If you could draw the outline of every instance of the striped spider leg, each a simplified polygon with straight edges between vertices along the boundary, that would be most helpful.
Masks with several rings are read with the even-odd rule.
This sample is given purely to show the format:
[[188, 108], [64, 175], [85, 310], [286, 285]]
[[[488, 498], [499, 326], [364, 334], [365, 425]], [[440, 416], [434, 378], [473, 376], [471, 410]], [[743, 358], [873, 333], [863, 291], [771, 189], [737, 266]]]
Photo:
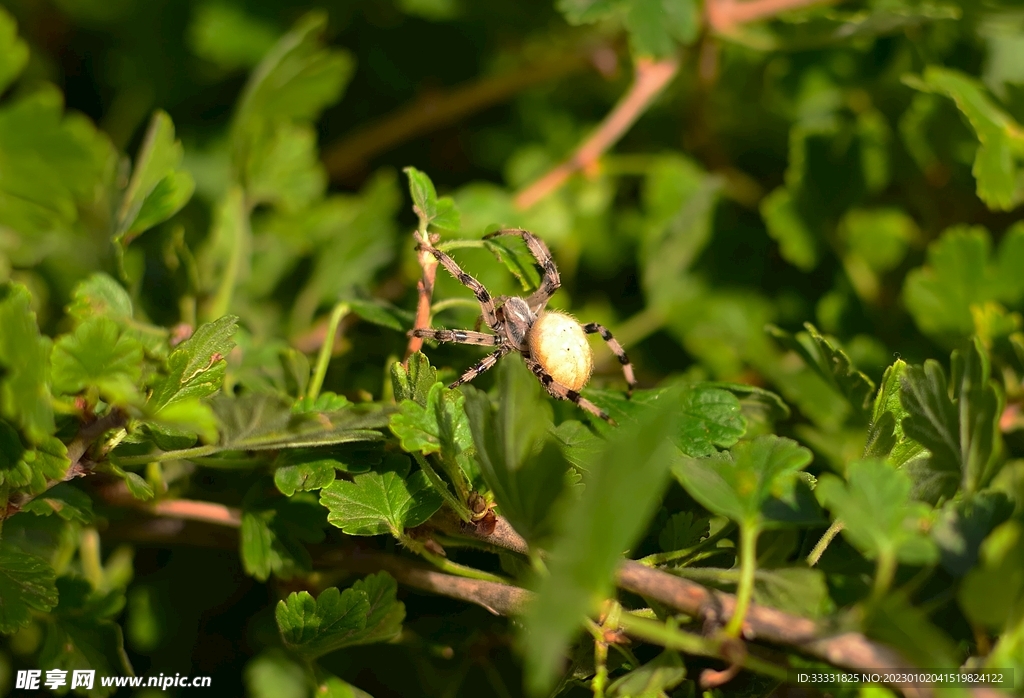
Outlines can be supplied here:
[[557, 399], [567, 400], [607, 422], [612, 426], [617, 426], [616, 422], [605, 412], [596, 405], [580, 395], [581, 394], [554, 380], [544, 369], [539, 362], [531, 358], [524, 357], [527, 366], [535, 374], [549, 394]]
[[627, 396], [631, 396], [632, 393], [637, 384], [632, 365], [625, 351], [621, 345], [613, 336], [609, 330], [597, 323], [589, 323], [583, 326], [583, 331], [587, 334], [598, 333], [606, 343], [611, 351], [615, 354], [621, 366], [628, 385]]
[[484, 240], [500, 236], [513, 235], [521, 236], [542, 273], [541, 283], [537, 290], [526, 299], [531, 310], [538, 312], [544, 307], [550, 298], [561, 285], [559, 273], [548, 248], [542, 240], [528, 231], [520, 229], [503, 229], [484, 236]]

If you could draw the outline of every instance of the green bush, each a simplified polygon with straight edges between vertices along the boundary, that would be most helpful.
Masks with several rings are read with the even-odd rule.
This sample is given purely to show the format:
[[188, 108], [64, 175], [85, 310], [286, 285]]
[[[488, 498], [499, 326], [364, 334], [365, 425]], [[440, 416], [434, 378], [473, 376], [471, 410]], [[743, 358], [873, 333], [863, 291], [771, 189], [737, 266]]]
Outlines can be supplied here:
[[[0, 8], [0, 657], [0, 688], [33, 695], [27, 672], [70, 672], [57, 694], [157, 696], [155, 691], [102, 684], [102, 677], [210, 677], [212, 695], [282, 698], [309, 696], [762, 696], [782, 689], [868, 698], [915, 691], [912, 671], [976, 671], [1006, 694], [1024, 688], [1024, 326], [1024, 13], [1012, 0], [595, 0], [327, 2], [321, 7], [243, 0], [7, 0]], [[581, 393], [549, 383], [558, 357], [510, 353], [469, 384], [445, 387], [494, 349], [419, 340], [410, 329], [480, 327], [488, 297], [508, 325], [507, 299], [545, 289], [539, 243], [489, 232], [529, 229], [549, 246], [562, 281], [549, 305], [608, 328], [627, 350], [639, 383], [631, 397], [614, 351], [594, 337], [595, 374]], [[942, 692], [999, 695], [946, 677]], [[72, 670], [95, 670], [95, 685], [71, 688]], [[448, 259], [480, 281], [473, 296]], [[177, 681], [165, 693], [193, 695]]]

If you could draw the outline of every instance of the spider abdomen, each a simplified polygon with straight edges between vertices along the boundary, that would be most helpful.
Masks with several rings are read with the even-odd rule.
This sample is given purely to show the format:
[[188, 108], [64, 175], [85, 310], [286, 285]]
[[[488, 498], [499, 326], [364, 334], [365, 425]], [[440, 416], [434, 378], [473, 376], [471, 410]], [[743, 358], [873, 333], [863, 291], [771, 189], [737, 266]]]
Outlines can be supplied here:
[[593, 368], [593, 354], [583, 329], [575, 319], [568, 315], [556, 312], [548, 312], [541, 315], [531, 326], [527, 339], [531, 355], [555, 381], [574, 391], [579, 391], [589, 381]]

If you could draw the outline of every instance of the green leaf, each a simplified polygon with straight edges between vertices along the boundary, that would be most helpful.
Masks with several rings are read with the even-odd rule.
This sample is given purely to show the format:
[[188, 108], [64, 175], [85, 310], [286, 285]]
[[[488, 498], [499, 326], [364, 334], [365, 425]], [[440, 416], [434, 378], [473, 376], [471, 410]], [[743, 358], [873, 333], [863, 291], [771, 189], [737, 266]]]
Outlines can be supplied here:
[[286, 646], [302, 656], [312, 659], [347, 646], [387, 641], [399, 633], [405, 613], [404, 605], [396, 601], [397, 582], [384, 571], [358, 581], [350, 588], [341, 592], [335, 587], [327, 588], [315, 599], [306, 591], [290, 594], [287, 599], [279, 602], [275, 613], [279, 630]]
[[824, 474], [819, 481], [815, 493], [822, 504], [831, 510], [835, 518], [844, 522], [843, 535], [870, 560], [881, 555], [894, 555], [899, 561], [911, 564], [929, 564], [937, 559], [936, 545], [925, 535], [921, 525], [928, 517], [929, 507], [924, 503], [911, 501], [911, 479], [903, 472], [882, 461], [874, 460], [861, 460], [848, 465], [846, 483], [833, 474]]
[[557, 0], [556, 6], [570, 24], [583, 24], [595, 22], [604, 19], [613, 14], [622, 3], [621, 0]]
[[802, 271], [810, 271], [817, 266], [819, 253], [817, 240], [808, 223], [804, 220], [790, 191], [785, 187], [778, 187], [760, 203], [760, 210], [769, 234], [778, 243], [781, 256]]
[[292, 408], [292, 412], [296, 414], [321, 413], [338, 411], [344, 409], [352, 404], [345, 396], [340, 396], [328, 391], [319, 394], [315, 399], [304, 397], [296, 401]]
[[614, 698], [624, 698], [658, 696], [664, 695], [686, 678], [686, 669], [679, 654], [672, 650], [665, 650], [651, 661], [612, 682], [608, 689], [608, 695]]
[[787, 348], [797, 353], [811, 369], [823, 378], [838, 392], [845, 397], [851, 406], [866, 417], [875, 391], [874, 383], [854, 366], [846, 353], [831, 340], [821, 335], [813, 325], [805, 323], [805, 332], [791, 334], [773, 326], [769, 326], [768, 332]]
[[844, 216], [839, 227], [840, 236], [850, 254], [854, 255], [876, 273], [885, 273], [897, 267], [904, 258], [911, 244], [918, 236], [918, 230], [914, 219], [900, 209], [894, 208], [862, 209], [850, 209]]
[[398, 331], [403, 331], [413, 325], [413, 314], [379, 299], [364, 300], [354, 299], [348, 301], [351, 311], [367, 322]]
[[252, 204], [270, 203], [287, 211], [298, 211], [322, 196], [326, 188], [327, 175], [319, 160], [315, 131], [311, 126], [284, 124], [272, 128], [267, 127], [251, 135], [250, 154], [246, 162], [245, 179], [248, 201]]
[[0, 342], [0, 415], [19, 427], [31, 442], [39, 443], [55, 431], [55, 426], [48, 383], [51, 342], [40, 334], [27, 289], [20, 285], [0, 286]]
[[658, 540], [659, 547], [665, 552], [688, 549], [696, 545], [702, 540], [710, 535], [710, 518], [705, 516], [698, 516], [691, 512], [680, 512], [671, 516], [659, 535]]
[[542, 395], [543, 388], [522, 361], [504, 360], [497, 368], [497, 392], [499, 396], [496, 409], [486, 394], [469, 386], [464, 386], [468, 422], [484, 482], [494, 495], [500, 511], [517, 531], [529, 541], [534, 542], [551, 531], [552, 505], [562, 491], [568, 465], [560, 449], [549, 436], [552, 425], [550, 402]]
[[414, 205], [414, 210], [421, 219], [428, 223], [437, 215], [438, 199], [433, 183], [427, 175], [414, 167], [409, 166], [403, 169], [409, 179], [409, 189]]
[[63, 479], [69, 465], [66, 447], [57, 437], [44, 437], [35, 447], [25, 446], [16, 430], [7, 423], [0, 420], [0, 485], [6, 485], [12, 488], [26, 488], [32, 495], [46, 490], [49, 481]]
[[288, 654], [281, 648], [273, 648], [260, 653], [245, 666], [243, 674], [247, 695], [251, 698], [309, 698], [309, 681], [306, 669], [293, 655]]
[[72, 300], [68, 308], [68, 314], [80, 323], [94, 316], [106, 316], [118, 321], [131, 321], [133, 314], [133, 308], [130, 296], [121, 284], [107, 274], [96, 272], [78, 284], [72, 294]]
[[87, 525], [93, 522], [92, 500], [86, 493], [68, 483], [59, 483], [34, 499], [21, 508], [21, 512], [26, 512], [41, 516], [55, 514], [65, 521], [72, 521]]
[[949, 394], [946, 377], [940, 365], [932, 360], [926, 361], [923, 367], [910, 367], [901, 381], [900, 401], [908, 415], [902, 420], [903, 432], [930, 451], [927, 468], [936, 480], [934, 484], [937, 493], [949, 496], [960, 486], [968, 493], [983, 488], [994, 475], [999, 462], [1000, 445], [998, 419], [1002, 412], [1002, 392], [990, 378], [989, 357], [977, 338], [965, 352], [955, 351], [952, 358], [954, 368], [953, 397]]
[[260, 581], [265, 581], [272, 574], [285, 579], [311, 571], [312, 560], [303, 543], [320, 543], [324, 538], [323, 524], [324, 513], [312, 495], [298, 495], [293, 497], [255, 504], [243, 510], [241, 526], [240, 548], [243, 565], [246, 571]]
[[982, 491], [972, 496], [947, 502], [940, 511], [931, 531], [932, 537], [939, 549], [943, 568], [955, 577], [961, 577], [977, 565], [981, 544], [993, 530], [1008, 519], [1013, 512], [1014, 507], [1005, 493], [997, 491]]
[[452, 232], [458, 232], [461, 228], [461, 217], [453, 198], [446, 196], [438, 198], [435, 213], [430, 223], [432, 227]]
[[426, 356], [419, 351], [410, 356], [405, 365], [396, 361], [391, 367], [391, 378], [395, 400], [400, 403], [406, 400], [411, 400], [422, 406], [426, 407], [430, 390], [438, 380], [436, 370], [430, 365]]
[[294, 413], [289, 400], [266, 394], [253, 394], [237, 398], [219, 396], [210, 403], [221, 425], [221, 439], [218, 445], [219, 450], [255, 451], [304, 448], [363, 441], [381, 440], [384, 436], [376, 430], [387, 425], [387, 413], [372, 404], [350, 406], [337, 412], [314, 412]]
[[987, 231], [979, 227], [956, 226], [945, 231], [938, 241], [929, 246], [926, 265], [907, 274], [904, 290], [905, 302], [919, 328], [926, 334], [943, 339], [965, 337], [975, 329], [972, 307], [990, 301], [1017, 303], [1024, 295], [1024, 280], [1018, 271], [1024, 260], [1024, 226], [1015, 225], [1005, 235], [994, 259], [990, 259], [991, 243]]
[[235, 345], [232, 338], [237, 329], [237, 316], [226, 316], [212, 322], [199, 326], [190, 338], [181, 343], [169, 356], [167, 362], [167, 376], [155, 384], [147, 407], [154, 412], [178, 400], [207, 397], [220, 390], [224, 377], [227, 355]]
[[389, 533], [397, 537], [402, 536], [404, 529], [421, 525], [441, 507], [441, 497], [431, 486], [423, 472], [418, 470], [407, 478], [394, 471], [367, 473], [355, 476], [353, 481], [338, 480], [320, 491], [320, 503], [328, 509], [328, 521], [350, 535], [381, 535]]
[[968, 572], [959, 590], [958, 597], [961, 608], [971, 620], [998, 632], [1024, 614], [1024, 526], [1017, 520], [1011, 520], [1002, 524], [988, 535], [981, 546], [980, 553], [981, 564]]
[[680, 459], [673, 467], [673, 472], [694, 499], [710, 511], [747, 526], [761, 527], [772, 522], [775, 515], [771, 508], [792, 497], [799, 472], [811, 462], [811, 453], [792, 440], [770, 435], [737, 444], [731, 452], [698, 459], [692, 458]]
[[103, 316], [96, 316], [81, 323], [72, 334], [60, 337], [55, 344], [51, 356], [51, 373], [54, 392], [66, 394], [77, 394], [92, 388], [98, 389], [100, 395], [110, 404], [122, 406], [142, 402], [137, 388], [142, 374], [144, 352], [141, 344], [122, 330], [114, 320]]
[[21, 73], [28, 61], [29, 55], [28, 45], [17, 36], [17, 25], [13, 17], [4, 9], [0, 7], [0, 95], [4, 92], [7, 88]]
[[174, 401], [139, 421], [156, 437], [167, 436], [174, 438], [187, 438], [190, 445], [194, 443], [197, 436], [207, 443], [215, 443], [218, 438], [218, 423], [216, 415], [210, 405], [196, 397], [192, 397]]
[[283, 453], [275, 460], [274, 482], [279, 491], [289, 497], [299, 491], [309, 491], [321, 489], [334, 482], [336, 475], [336, 464], [340, 464], [331, 457], [325, 457], [318, 449], [309, 451], [299, 450], [290, 450]]
[[529, 689], [538, 694], [550, 686], [565, 650], [587, 614], [611, 592], [613, 575], [624, 551], [636, 542], [657, 506], [668, 481], [669, 470], [675, 448], [668, 437], [676, 431], [676, 417], [666, 400], [663, 408], [651, 411], [639, 424], [624, 425], [614, 434], [600, 460], [587, 475], [583, 495], [566, 507], [560, 520], [559, 533], [551, 547], [548, 562], [549, 575], [540, 581], [535, 598], [524, 614], [526, 678]]
[[[135, 676], [125, 650], [121, 627], [111, 619], [122, 610], [125, 600], [120, 588], [108, 594], [93, 592], [88, 582], [80, 578], [62, 577], [57, 582], [60, 600], [47, 622], [45, 636], [38, 660], [39, 667], [45, 671], [55, 669], [71, 672], [78, 670], [94, 670], [98, 676]], [[117, 691], [115, 687], [105, 688], [97, 680], [91, 695], [108, 696]]]
[[240, 7], [216, 3], [199, 5], [195, 10], [187, 34], [189, 46], [194, 54], [226, 70], [254, 66], [273, 47], [280, 33], [274, 26], [248, 14]]
[[988, 207], [995, 210], [1012, 210], [1024, 200], [1024, 175], [1021, 171], [1021, 161], [1024, 156], [1024, 131], [1019, 124], [993, 101], [975, 79], [959, 71], [938, 66], [928, 66], [921, 78], [906, 79], [907, 84], [916, 89], [933, 92], [949, 97], [966, 118], [978, 139], [979, 145], [974, 158], [973, 173], [977, 182], [977, 194]]
[[259, 128], [262, 124], [289, 121], [309, 122], [315, 120], [323, 109], [339, 99], [354, 70], [353, 60], [347, 52], [323, 47], [322, 36], [327, 24], [326, 14], [320, 12], [310, 12], [300, 18], [289, 32], [282, 36], [254, 70], [241, 97], [232, 128], [235, 149], [242, 146], [241, 134], [248, 129]]
[[58, 604], [58, 598], [54, 570], [46, 561], [20, 551], [8, 542], [0, 542], [0, 633], [9, 634], [30, 623], [32, 610], [46, 612]]
[[[40, 250], [31, 241], [38, 241], [40, 235], [69, 232], [79, 217], [79, 208], [95, 200], [98, 188], [103, 188], [110, 179], [116, 159], [116, 154], [108, 139], [84, 116], [73, 114], [65, 116], [63, 97], [54, 86], [44, 85], [4, 104], [0, 111], [0, 223], [12, 229], [22, 237], [16, 240], [15, 251], [25, 244], [32, 244], [31, 251], [24, 249], [34, 261]], [[70, 245], [67, 250], [49, 249], [44, 254], [55, 255], [75, 249]]]
[[426, 405], [422, 406], [412, 400], [403, 400], [399, 406], [399, 411], [391, 416], [389, 426], [393, 434], [398, 437], [405, 452], [418, 452], [424, 454], [439, 453], [441, 458], [452, 467], [461, 468], [470, 476], [473, 466], [468, 462], [474, 443], [464, 407], [465, 398], [461, 391], [451, 390], [436, 382], [428, 391]]
[[118, 211], [116, 232], [113, 237], [114, 246], [123, 254], [124, 247], [137, 235], [169, 218], [186, 204], [194, 191], [194, 181], [189, 173], [179, 169], [183, 156], [182, 144], [174, 139], [174, 125], [166, 113], [158, 110], [154, 113], [134, 166], [132, 175]]
[[[760, 604], [805, 618], [824, 618], [835, 611], [835, 605], [831, 599], [825, 573], [820, 570], [803, 567], [783, 567], [774, 569], [756, 569], [754, 584], [754, 600]], [[677, 566], [672, 569], [674, 574], [697, 582], [703, 585], [728, 591], [734, 590], [740, 578], [740, 570], [702, 567], [689, 567]]]
[[910, 415], [903, 406], [900, 398], [901, 386], [909, 366], [898, 358], [883, 374], [881, 385], [875, 398], [864, 457], [882, 458], [887, 457], [894, 466], [899, 467], [926, 452], [922, 446], [904, 433], [902, 421]]

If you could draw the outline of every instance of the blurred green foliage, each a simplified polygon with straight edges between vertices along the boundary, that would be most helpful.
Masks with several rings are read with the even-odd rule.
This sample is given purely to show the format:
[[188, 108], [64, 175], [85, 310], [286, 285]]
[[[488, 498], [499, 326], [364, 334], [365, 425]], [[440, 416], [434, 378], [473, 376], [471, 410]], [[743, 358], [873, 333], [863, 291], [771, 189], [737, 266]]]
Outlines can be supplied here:
[[[732, 23], [715, 0], [542, 0], [329, 0], [317, 5], [250, 0], [0, 0], [0, 504], [0, 691], [9, 689], [16, 670], [93, 668], [103, 674], [211, 674], [216, 695], [281, 696], [694, 695], [703, 668], [722, 668], [699, 623], [652, 603], [665, 641], [614, 646], [603, 644], [621, 608], [606, 604], [622, 554], [753, 602], [862, 631], [925, 666], [1011, 667], [1023, 673], [1024, 337], [1024, 10], [1013, 0], [845, 0]], [[551, 247], [563, 282], [550, 305], [607, 326], [628, 349], [642, 389], [627, 401], [615, 356], [595, 342], [596, 373], [583, 395], [615, 418], [618, 429], [548, 395], [514, 357], [460, 390], [443, 387], [483, 355], [476, 347], [430, 345], [402, 366], [422, 272], [413, 233], [447, 251], [496, 298], [533, 291], [541, 278], [519, 239], [481, 237], [505, 226], [530, 229]], [[630, 88], [633, 67], [677, 57], [680, 71], [612, 149], [524, 209], [515, 194], [567, 159]], [[488, 583], [515, 582], [538, 592], [519, 625], [462, 602], [411, 590], [373, 561], [377, 555]], [[433, 326], [472, 329], [481, 311], [464, 287], [441, 268], [433, 294]], [[532, 552], [478, 550], [438, 522], [493, 525], [492, 509], [528, 540]], [[710, 695], [768, 695], [780, 678], [751, 665]]]

